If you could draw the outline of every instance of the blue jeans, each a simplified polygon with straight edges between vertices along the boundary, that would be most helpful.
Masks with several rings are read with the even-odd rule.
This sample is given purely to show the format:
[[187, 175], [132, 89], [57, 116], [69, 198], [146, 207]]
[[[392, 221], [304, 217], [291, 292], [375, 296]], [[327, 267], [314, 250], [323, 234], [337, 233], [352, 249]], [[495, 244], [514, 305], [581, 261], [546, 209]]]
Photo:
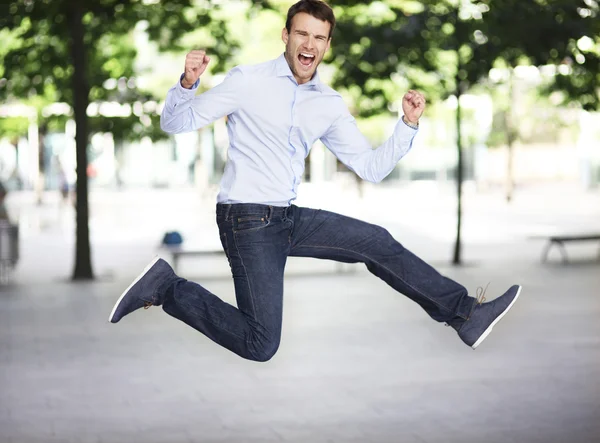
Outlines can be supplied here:
[[284, 270], [288, 256], [312, 257], [350, 263], [363, 262], [370, 272], [383, 280], [392, 287], [417, 303], [435, 320], [457, 327], [468, 317], [474, 302], [464, 287], [445, 277], [402, 246], [382, 227], [327, 211], [296, 207], [275, 207], [257, 204], [217, 204], [217, 220], [221, 241], [232, 271], [236, 294], [237, 308], [223, 301], [199, 284], [177, 277], [163, 283], [159, 291], [164, 311], [201, 332], [214, 341], [244, 358], [257, 361], [268, 361], [279, 348], [282, 325]]

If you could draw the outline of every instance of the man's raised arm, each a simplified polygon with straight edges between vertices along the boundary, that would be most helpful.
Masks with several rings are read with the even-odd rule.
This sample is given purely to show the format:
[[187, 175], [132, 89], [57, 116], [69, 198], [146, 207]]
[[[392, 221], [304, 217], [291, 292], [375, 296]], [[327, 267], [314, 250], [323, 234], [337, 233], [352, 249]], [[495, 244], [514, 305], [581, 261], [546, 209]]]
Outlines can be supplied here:
[[186, 55], [184, 72], [179, 81], [168, 92], [160, 120], [161, 129], [168, 133], [173, 134], [193, 131], [205, 126], [220, 118], [233, 112], [237, 109], [241, 85], [243, 80], [243, 75], [240, 69], [236, 68], [230, 71], [222, 83], [207, 91], [197, 96], [196, 95], [201, 76], [205, 71], [210, 59], [203, 50], [194, 50]]
[[411, 149], [413, 139], [417, 132], [419, 119], [425, 109], [425, 99], [421, 93], [410, 90], [403, 98], [402, 103], [404, 114], [401, 121], [397, 123], [393, 133], [389, 139], [376, 149], [373, 149], [370, 143], [357, 127], [355, 119], [344, 105], [340, 105], [340, 116], [333, 124], [329, 130], [321, 139], [325, 145], [339, 160], [360, 177], [367, 181], [377, 183], [384, 179], [395, 167], [399, 160]]

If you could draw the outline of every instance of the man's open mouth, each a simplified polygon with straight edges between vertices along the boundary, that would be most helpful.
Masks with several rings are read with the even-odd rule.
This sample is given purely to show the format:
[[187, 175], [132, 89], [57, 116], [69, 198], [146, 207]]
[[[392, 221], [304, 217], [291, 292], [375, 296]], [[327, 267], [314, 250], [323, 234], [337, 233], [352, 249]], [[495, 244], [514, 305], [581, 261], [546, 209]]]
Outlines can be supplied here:
[[307, 53], [301, 53], [297, 56], [301, 64], [306, 67], [310, 67], [313, 63], [315, 59], [315, 55]]

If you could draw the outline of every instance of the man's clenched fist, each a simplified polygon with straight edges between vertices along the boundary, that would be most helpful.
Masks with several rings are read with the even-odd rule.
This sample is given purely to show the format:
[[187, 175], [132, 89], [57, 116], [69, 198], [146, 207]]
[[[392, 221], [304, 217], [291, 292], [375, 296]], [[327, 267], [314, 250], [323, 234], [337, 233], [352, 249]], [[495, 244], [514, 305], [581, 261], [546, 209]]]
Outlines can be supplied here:
[[413, 124], [417, 124], [425, 108], [426, 102], [425, 98], [423, 94], [417, 91], [413, 90], [409, 90], [403, 97], [402, 104], [404, 115], [408, 123]]
[[181, 86], [188, 89], [193, 86], [198, 79], [204, 72], [207, 66], [210, 61], [210, 57], [207, 56], [204, 50], [193, 50], [186, 55], [184, 73], [184, 77], [181, 81]]

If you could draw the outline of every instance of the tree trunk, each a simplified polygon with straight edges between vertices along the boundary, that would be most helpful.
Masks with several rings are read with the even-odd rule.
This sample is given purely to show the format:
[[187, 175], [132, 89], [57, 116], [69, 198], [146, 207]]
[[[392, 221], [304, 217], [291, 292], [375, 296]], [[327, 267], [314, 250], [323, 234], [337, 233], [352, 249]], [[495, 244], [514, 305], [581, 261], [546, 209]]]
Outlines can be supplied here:
[[[45, 169], [46, 164], [45, 157], [46, 146], [47, 126], [44, 124], [40, 124], [38, 127], [38, 172], [35, 185], [36, 196], [36, 200], [38, 205], [43, 205], [43, 197], [45, 189], [46, 167]], [[42, 120], [38, 115], [38, 121]]]
[[516, 139], [516, 131], [514, 127], [513, 108], [514, 110], [514, 93], [513, 70], [511, 67], [509, 70], [509, 105], [507, 110], [504, 114], [505, 118], [505, 125], [507, 148], [506, 192], [505, 198], [508, 203], [512, 201], [514, 190], [514, 169], [513, 165], [514, 161], [514, 143]]
[[[456, 119], [457, 141], [457, 151], [458, 155], [457, 168], [457, 228], [455, 245], [454, 249], [453, 264], [458, 265], [462, 263], [461, 255], [462, 249], [461, 239], [462, 221], [462, 194], [463, 172], [463, 155], [461, 131], [461, 108], [460, 101], [461, 95], [460, 86], [457, 86], [457, 104]], [[457, 84], [461, 80], [457, 78]]]
[[[457, 195], [457, 215], [456, 238], [452, 263], [459, 266], [462, 262], [462, 243], [461, 239], [462, 229], [462, 194], [463, 172], [463, 155], [461, 129], [461, 106], [460, 101], [462, 93], [463, 80], [461, 78], [461, 73], [463, 66], [460, 50], [460, 43], [458, 43], [455, 49], [457, 57], [456, 76], [455, 74], [457, 107], [456, 113], [457, 155], [457, 171], [456, 175]], [[460, 12], [461, 6], [459, 1], [458, 7], [454, 10], [456, 31], [459, 35], [464, 30], [460, 29], [463, 26], [460, 17]]]
[[506, 193], [505, 197], [507, 202], [509, 203], [512, 201], [514, 190], [514, 179], [513, 164], [514, 154], [513, 143], [510, 134], [507, 138], [507, 156], [506, 189]]
[[76, 160], [77, 164], [76, 199], [76, 240], [75, 263], [72, 279], [77, 280], [94, 279], [91, 262], [91, 252], [89, 234], [88, 188], [87, 173], [87, 145], [88, 141], [87, 110], [89, 102], [89, 89], [86, 76], [86, 53], [84, 44], [83, 9], [83, 3], [76, 0], [71, 2], [69, 14], [71, 37], [71, 55], [74, 68], [73, 79], [73, 105], [76, 127]]

